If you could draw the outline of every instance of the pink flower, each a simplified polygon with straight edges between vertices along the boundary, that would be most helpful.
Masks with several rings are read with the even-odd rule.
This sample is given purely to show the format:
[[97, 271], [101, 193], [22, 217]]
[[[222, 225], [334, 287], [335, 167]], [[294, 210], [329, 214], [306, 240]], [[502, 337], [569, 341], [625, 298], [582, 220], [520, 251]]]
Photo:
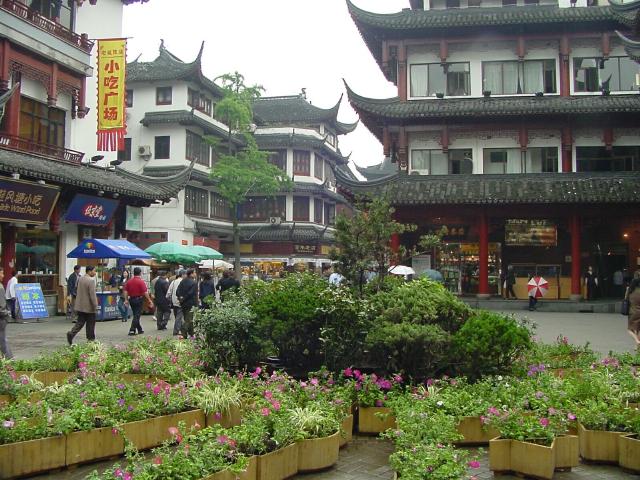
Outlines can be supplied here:
[[492, 415], [499, 415], [499, 410], [495, 407], [489, 407], [488, 409], [488, 413]]
[[123, 471], [119, 468], [114, 471], [114, 476], [119, 477], [117, 478], [122, 478], [123, 475]]
[[113, 427], [112, 430], [112, 435], [118, 435], [119, 432], [117, 428], [115, 427]]
[[267, 390], [265, 390], [264, 395], [265, 398], [269, 400], [272, 399], [273, 395], [271, 391]]
[[157, 465], [161, 465], [163, 462], [162, 457], [158, 456], [156, 456], [153, 460], [153, 464]]
[[11, 420], [5, 420], [3, 423], [3, 427], [6, 428], [12, 428], [15, 424], [15, 422]]
[[219, 412], [215, 412], [214, 416], [215, 420], [221, 420], [222, 416], [223, 415]]
[[540, 391], [538, 391], [535, 393], [535, 397], [538, 399], [542, 398], [544, 395], [544, 393]]
[[384, 404], [385, 403], [381, 400], [376, 400], [375, 402], [375, 406], [378, 407], [382, 407]]
[[568, 413], [567, 416], [568, 419], [572, 421], [576, 420], [576, 418], [575, 414], [571, 413]]
[[351, 367], [348, 367], [350, 368], [346, 368], [343, 372], [343, 375], [346, 377], [352, 377], [353, 375], [353, 371]]
[[475, 460], [468, 462], [468, 466], [471, 468], [475, 469], [480, 468], [481, 465], [479, 461]]
[[543, 427], [547, 427], [549, 424], [549, 419], [548, 419], [544, 417], [542, 418], [541, 418], [539, 422]]
[[264, 416], [269, 416], [271, 412], [269, 408], [265, 407], [261, 409], [261, 414]]
[[311, 384], [315, 386], [317, 386], [319, 382], [317, 378], [312, 378], [310, 381]]
[[275, 411], [279, 411], [281, 407], [281, 403], [276, 400], [273, 400], [272, 403], [272, 405]]
[[227, 443], [229, 439], [226, 435], [221, 435], [217, 437], [217, 439], [218, 443], [223, 444]]
[[133, 475], [129, 472], [125, 472], [123, 478], [123, 480], [131, 480], [133, 477]]
[[254, 372], [251, 373], [252, 378], [254, 378], [254, 379], [258, 378], [262, 370], [260, 367], [257, 367]]
[[170, 427], [169, 426], [168, 431], [172, 436], [175, 436], [179, 434], [179, 432], [178, 428], [174, 427]]

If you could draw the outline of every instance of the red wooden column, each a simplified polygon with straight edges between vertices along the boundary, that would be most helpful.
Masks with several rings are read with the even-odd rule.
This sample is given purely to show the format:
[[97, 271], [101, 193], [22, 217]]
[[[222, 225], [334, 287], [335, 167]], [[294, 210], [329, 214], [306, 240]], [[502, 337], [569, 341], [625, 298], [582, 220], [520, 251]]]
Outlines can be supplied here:
[[5, 287], [11, 277], [10, 273], [14, 270], [15, 266], [16, 246], [16, 227], [3, 223], [1, 228], [2, 244], [1, 265], [5, 272], [4, 283], [3, 281]]
[[479, 216], [479, 287], [477, 296], [480, 298], [489, 298], [488, 266], [489, 240], [489, 232], [487, 214], [483, 211]]
[[571, 267], [571, 292], [570, 299], [577, 301], [582, 298], [580, 282], [581, 278], [581, 257], [580, 234], [580, 218], [575, 212], [570, 218], [571, 252], [571, 258], [572, 262]]
[[391, 249], [394, 254], [397, 254], [399, 250], [400, 244], [400, 235], [397, 233], [395, 233], [391, 235], [390, 244]]
[[572, 172], [573, 170], [572, 152], [573, 142], [572, 132], [570, 127], [562, 127], [562, 146], [561, 150], [562, 156], [562, 172]]
[[398, 47], [397, 71], [398, 81], [397, 79], [398, 91], [399, 100], [403, 102], [407, 101], [408, 94], [407, 93], [407, 76], [406, 53], [406, 47], [402, 41]]

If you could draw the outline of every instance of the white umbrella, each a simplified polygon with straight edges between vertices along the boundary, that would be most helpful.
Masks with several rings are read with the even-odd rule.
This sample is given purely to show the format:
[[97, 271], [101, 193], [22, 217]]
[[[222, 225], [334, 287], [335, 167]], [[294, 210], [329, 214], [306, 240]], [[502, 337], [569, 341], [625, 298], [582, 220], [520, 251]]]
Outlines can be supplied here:
[[415, 275], [415, 270], [412, 268], [408, 266], [401, 265], [397, 265], [389, 268], [389, 273], [397, 275], [404, 275], [402, 276], [411, 275]]
[[207, 259], [199, 262], [200, 268], [213, 268], [232, 269], [234, 265], [230, 263], [223, 260], [215, 259]]

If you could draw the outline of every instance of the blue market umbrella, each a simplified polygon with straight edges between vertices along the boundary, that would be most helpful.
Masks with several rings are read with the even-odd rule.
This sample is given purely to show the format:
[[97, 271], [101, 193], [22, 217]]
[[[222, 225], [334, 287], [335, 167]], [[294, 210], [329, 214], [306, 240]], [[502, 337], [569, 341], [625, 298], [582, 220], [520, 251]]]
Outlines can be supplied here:
[[427, 269], [421, 273], [421, 276], [432, 279], [432, 280], [440, 282], [443, 281], [443, 276], [439, 271], [431, 269]]

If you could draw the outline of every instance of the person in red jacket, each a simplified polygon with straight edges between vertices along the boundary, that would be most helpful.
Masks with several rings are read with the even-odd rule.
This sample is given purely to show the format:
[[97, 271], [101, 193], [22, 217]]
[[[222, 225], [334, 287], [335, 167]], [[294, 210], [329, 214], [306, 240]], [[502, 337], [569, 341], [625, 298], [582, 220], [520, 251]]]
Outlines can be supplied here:
[[140, 267], [135, 267], [133, 271], [133, 277], [124, 285], [125, 305], [130, 305], [133, 313], [133, 320], [129, 331], [129, 335], [143, 334], [144, 332], [141, 325], [140, 318], [144, 303], [145, 297], [149, 303], [151, 309], [153, 309], [153, 302], [149, 294], [146, 284], [141, 277], [141, 271]]

